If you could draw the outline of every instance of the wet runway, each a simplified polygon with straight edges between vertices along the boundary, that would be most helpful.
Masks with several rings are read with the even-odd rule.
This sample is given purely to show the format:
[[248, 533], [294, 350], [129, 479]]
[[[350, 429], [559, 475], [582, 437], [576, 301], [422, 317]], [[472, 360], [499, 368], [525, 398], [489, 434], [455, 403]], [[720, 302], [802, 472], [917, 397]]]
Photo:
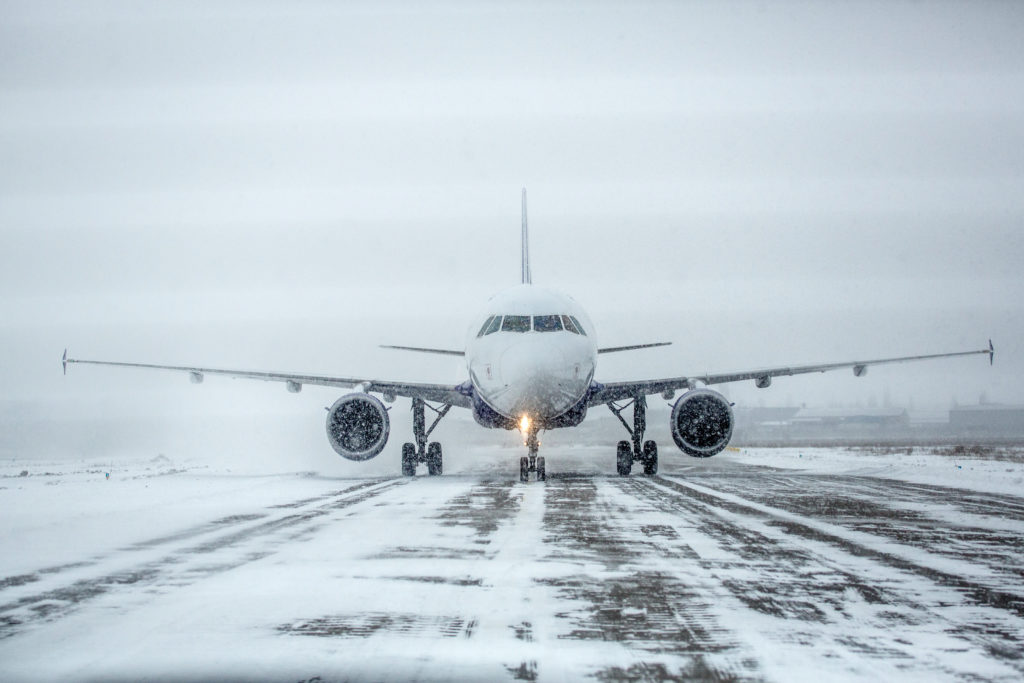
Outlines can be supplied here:
[[[1024, 671], [1024, 497], [845, 474], [813, 474], [726, 462], [726, 466], [676, 467], [657, 477], [560, 472], [544, 483], [519, 484], [513, 472], [348, 480], [312, 475], [282, 475], [252, 495], [232, 497], [212, 488], [202, 513], [179, 527], [153, 519], [154, 533], [56, 565], [42, 565], [0, 578], [0, 673], [5, 680], [77, 679], [409, 680], [894, 680], [1021, 680]], [[32, 539], [6, 537], [3, 550], [31, 552]]]

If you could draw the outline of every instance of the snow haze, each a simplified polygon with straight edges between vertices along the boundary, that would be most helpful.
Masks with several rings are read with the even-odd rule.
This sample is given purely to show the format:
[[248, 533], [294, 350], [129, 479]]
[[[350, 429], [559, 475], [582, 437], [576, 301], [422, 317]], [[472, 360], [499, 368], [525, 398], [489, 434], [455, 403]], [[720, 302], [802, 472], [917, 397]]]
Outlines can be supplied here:
[[465, 378], [452, 360], [380, 350], [381, 343], [460, 348], [472, 311], [518, 278], [519, 188], [529, 188], [534, 282], [568, 291], [590, 311], [603, 346], [669, 340], [673, 347], [601, 358], [597, 380], [731, 371], [755, 367], [982, 348], [992, 336], [998, 352], [994, 369], [980, 357], [881, 369], [857, 381], [848, 373], [777, 380], [769, 390], [729, 386], [732, 401], [776, 405], [881, 402], [947, 407], [953, 400], [1024, 402], [1022, 216], [1024, 205], [1024, 8], [1014, 3], [515, 3], [238, 3], [4, 2], [0, 11], [0, 280], [0, 384], [8, 409], [114, 415], [236, 412], [303, 413], [318, 425], [335, 392], [308, 389], [297, 398], [272, 385], [211, 380], [199, 388], [174, 375], [76, 367], [63, 378], [57, 361], [66, 344], [77, 357], [457, 382]]

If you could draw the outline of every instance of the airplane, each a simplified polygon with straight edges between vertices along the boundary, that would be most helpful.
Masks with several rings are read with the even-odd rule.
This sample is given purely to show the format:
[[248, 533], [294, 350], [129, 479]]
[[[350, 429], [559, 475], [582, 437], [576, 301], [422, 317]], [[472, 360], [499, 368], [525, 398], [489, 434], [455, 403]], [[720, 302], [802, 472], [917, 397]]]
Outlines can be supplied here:
[[[758, 369], [720, 374], [686, 374], [658, 379], [606, 382], [594, 380], [599, 355], [669, 345], [665, 342], [599, 348], [594, 325], [581, 306], [567, 294], [533, 284], [529, 256], [526, 191], [522, 189], [521, 283], [494, 295], [475, 319], [463, 351], [394, 345], [383, 348], [465, 357], [468, 379], [457, 385], [407, 382], [362, 378], [91, 360], [69, 358], [65, 349], [62, 361], [65, 376], [70, 363], [179, 371], [189, 374], [192, 383], [202, 383], [206, 374], [284, 383], [289, 392], [298, 393], [304, 385], [351, 388], [328, 408], [326, 430], [329, 444], [342, 457], [355, 461], [369, 460], [382, 452], [390, 434], [389, 409], [384, 406], [401, 396], [412, 400], [413, 441], [402, 444], [401, 473], [413, 477], [422, 463], [431, 477], [443, 474], [442, 444], [428, 441], [431, 434], [452, 407], [470, 409], [477, 424], [490, 429], [521, 430], [528, 453], [520, 458], [520, 480], [527, 483], [532, 472], [538, 481], [546, 480], [546, 460], [538, 455], [540, 431], [580, 426], [590, 408], [605, 405], [615, 414], [631, 438], [617, 442], [616, 467], [619, 475], [628, 476], [637, 462], [648, 476], [658, 472], [658, 444], [645, 439], [647, 396], [658, 394], [670, 402], [678, 391], [685, 391], [673, 405], [670, 421], [672, 439], [681, 451], [695, 458], [711, 457], [726, 449], [735, 426], [731, 402], [708, 386], [751, 379], [759, 389], [769, 387], [775, 377], [851, 368], [855, 377], [864, 376], [869, 366], [981, 354], [994, 361], [994, 346], [970, 351]], [[425, 424], [427, 407], [435, 413], [431, 425]], [[632, 426], [621, 413], [632, 406]]]

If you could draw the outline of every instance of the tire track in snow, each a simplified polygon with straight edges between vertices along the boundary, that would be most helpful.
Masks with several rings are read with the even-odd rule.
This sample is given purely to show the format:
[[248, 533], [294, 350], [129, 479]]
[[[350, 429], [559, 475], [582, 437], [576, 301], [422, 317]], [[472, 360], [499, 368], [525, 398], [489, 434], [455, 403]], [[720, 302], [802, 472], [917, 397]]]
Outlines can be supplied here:
[[1024, 498], [1018, 496], [872, 476], [849, 474], [825, 474], [781, 469], [762, 466], [746, 465], [742, 468], [702, 469], [692, 468], [687, 471], [668, 474], [668, 478], [714, 482], [716, 490], [749, 494], [769, 498], [782, 492], [796, 489], [805, 493], [816, 490], [847, 490], [857, 495], [881, 501], [902, 502], [915, 501], [928, 506], [951, 507], [961, 513], [1024, 522]]
[[[250, 522], [268, 517], [271, 512], [257, 512], [228, 515], [208, 522], [191, 526], [181, 530], [133, 543], [114, 552], [103, 553], [86, 560], [43, 568], [26, 573], [0, 578], [0, 593], [10, 588], [14, 588], [38, 582], [49, 577], [80, 569], [97, 565], [121, 553], [145, 551], [221, 532]], [[301, 499], [297, 501], [269, 506], [267, 510], [296, 508], [305, 506], [381, 483], [381, 479], [363, 482], [318, 496]]]
[[[661, 508], [699, 521], [693, 532], [707, 535], [717, 542], [725, 553], [706, 562], [705, 569], [720, 579], [738, 601], [774, 622], [774, 638], [803, 646], [829, 647], [840, 656], [855, 654], [869, 661], [889, 660], [898, 672], [904, 662], [915, 667], [928, 666], [948, 676], [970, 677], [973, 657], [974, 667], [1002, 669], [1001, 675], [1016, 678], [1024, 670], [1016, 644], [1024, 634], [1024, 625], [1009, 594], [989, 602], [992, 592], [959, 575], [928, 566], [928, 554], [914, 550], [920, 562], [905, 558], [891, 541], [844, 529], [816, 519], [754, 503], [704, 485], [661, 477], [649, 480], [633, 479], [626, 485]], [[952, 659], [947, 652], [967, 652]]]
[[[343, 578], [346, 590], [361, 597], [331, 601], [334, 607], [295, 616], [274, 626], [274, 632], [283, 637], [328, 639], [336, 650], [373, 656], [386, 651], [396, 679], [416, 678], [424, 662], [452, 662], [464, 657], [477, 658], [480, 648], [502, 654], [481, 679], [490, 679], [502, 672], [532, 680], [537, 676], [537, 662], [530, 659], [533, 628], [538, 589], [524, 565], [529, 564], [542, 509], [542, 489], [522, 486], [512, 479], [485, 477], [452, 477], [448, 478], [420, 478], [404, 491], [406, 495], [390, 521], [404, 528], [395, 540], [385, 534], [363, 554], [345, 557], [350, 567], [366, 561], [373, 574], [360, 572]], [[355, 679], [379, 675], [350, 669], [344, 674]], [[394, 582], [420, 584], [420, 588], [394, 586]], [[318, 669], [317, 674], [329, 679], [336, 674]], [[393, 601], [394, 595], [415, 595], [407, 600]]]
[[911, 485], [891, 480], [852, 476], [797, 475], [785, 477], [712, 477], [700, 479], [718, 491], [733, 494], [750, 501], [800, 515], [826, 519], [832, 524], [882, 537], [956, 560], [968, 558], [975, 569], [974, 576], [982, 578], [989, 589], [1010, 591], [1024, 583], [1024, 501], [1013, 496], [984, 494], [945, 487]]
[[[407, 482], [407, 480], [371, 480], [314, 498], [300, 501], [286, 513], [273, 513], [280, 505], [268, 507], [266, 512], [248, 515], [235, 515], [130, 546], [117, 553], [85, 563], [67, 565], [63, 568], [101, 569], [99, 575], [77, 579], [53, 588], [15, 598], [0, 605], [0, 640], [11, 637], [34, 624], [53, 621], [75, 612], [86, 603], [108, 593], [129, 587], [151, 593], [191, 584], [207, 576], [229, 570], [273, 554], [277, 548], [273, 536], [285, 530], [292, 533], [287, 539], [293, 541], [324, 523], [323, 518], [339, 510], [368, 500]], [[194, 540], [212, 535], [198, 544], [182, 547], [141, 562], [130, 562], [129, 553], [157, 549], [186, 540]], [[247, 543], [261, 543], [261, 547], [242, 553], [236, 552]], [[216, 562], [221, 551], [234, 555]]]
[[[984, 528], [956, 539], [967, 543], [964, 548], [946, 548], [941, 538], [930, 537], [924, 541], [908, 532], [893, 531], [884, 521], [893, 516], [886, 507], [876, 503], [875, 495], [884, 500], [892, 497], [880, 491], [861, 499], [833, 494], [822, 485], [814, 494], [817, 498], [843, 500], [847, 510], [860, 514], [862, 519], [878, 515], [883, 523], [862, 523], [862, 527], [871, 531], [845, 527], [834, 518], [842, 513], [827, 508], [820, 514], [826, 521], [812, 517], [814, 509], [795, 503], [793, 498], [775, 495], [768, 498], [769, 504], [754, 501], [758, 494], [752, 494], [750, 498], [666, 476], [660, 483], [692, 498], [741, 514], [772, 518], [772, 524], [785, 529], [791, 534], [824, 541], [852, 554], [870, 558], [896, 568], [917, 573], [941, 585], [956, 589], [978, 604], [1004, 609], [1024, 618], [1024, 591], [1019, 590], [1020, 583], [1015, 580], [1010, 584], [1014, 590], [995, 584], [1001, 577], [991, 575], [976, 561], [979, 555], [985, 555], [985, 546], [972, 547], [971, 542], [983, 539], [985, 545], [999, 543], [1001, 537], [1013, 553], [1020, 547], [1023, 539], [1015, 535], [994, 535]], [[915, 513], [895, 513], [897, 517], [913, 520]], [[945, 555], [950, 559], [938, 558], [937, 554]]]
[[743, 656], [733, 635], [715, 621], [714, 597], [700, 581], [689, 578], [685, 565], [697, 565], [697, 554], [683, 542], [669, 525], [656, 524], [625, 495], [620, 480], [576, 475], [550, 477], [545, 488], [544, 537], [548, 561], [573, 563], [579, 569], [560, 576], [537, 579], [554, 593], [562, 640], [615, 642], [625, 649], [624, 658], [632, 664], [606, 664], [591, 675], [599, 679], [647, 679], [654, 675], [672, 679], [718, 681], [760, 678], [756, 664]]

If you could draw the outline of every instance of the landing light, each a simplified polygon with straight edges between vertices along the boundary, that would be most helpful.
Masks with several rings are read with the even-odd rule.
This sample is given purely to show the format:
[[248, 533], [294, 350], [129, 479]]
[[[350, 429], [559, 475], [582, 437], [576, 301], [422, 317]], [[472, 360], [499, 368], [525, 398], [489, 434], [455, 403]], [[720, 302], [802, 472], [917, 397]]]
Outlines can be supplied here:
[[524, 433], [528, 431], [530, 425], [530, 421], [528, 416], [524, 414], [521, 418], [519, 425], [520, 430]]

